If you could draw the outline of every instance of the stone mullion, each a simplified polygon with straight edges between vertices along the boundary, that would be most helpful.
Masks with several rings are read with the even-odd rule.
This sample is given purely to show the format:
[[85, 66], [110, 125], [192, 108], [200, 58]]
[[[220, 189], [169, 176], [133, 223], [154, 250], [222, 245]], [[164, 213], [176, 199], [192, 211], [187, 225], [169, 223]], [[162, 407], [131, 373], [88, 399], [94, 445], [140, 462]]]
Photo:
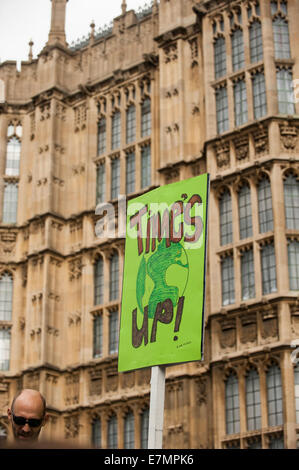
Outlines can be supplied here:
[[43, 291], [42, 308], [41, 323], [42, 321], [41, 330], [41, 359], [40, 361], [42, 365], [46, 362], [52, 362], [48, 358], [48, 344], [49, 342], [47, 336], [47, 323], [49, 319], [50, 305], [49, 299], [48, 294], [49, 296], [50, 280], [50, 254], [46, 254], [44, 257], [43, 268]]
[[[247, 431], [246, 410], [246, 382], [243, 370], [238, 373], [239, 389], [239, 395], [240, 417], [240, 432], [241, 436]], [[243, 442], [241, 442], [241, 449], [243, 446]]]
[[244, 54], [245, 66], [249, 64], [250, 64], [250, 49], [249, 30], [249, 26], [247, 12], [247, 6], [242, 2], [240, 6], [241, 7], [242, 15], [242, 26], [243, 36], [244, 50]]
[[261, 423], [262, 431], [266, 429], [268, 426], [268, 417], [267, 398], [267, 394], [266, 375], [266, 371], [263, 363], [258, 368], [259, 375], [260, 379], [260, 388], [261, 410]]
[[119, 194], [122, 195], [126, 195], [127, 193], [126, 183], [127, 173], [127, 155], [125, 151], [121, 151], [120, 154], [119, 161], [120, 159], [120, 177]]
[[[217, 279], [215, 286], [217, 292], [216, 295], [211, 296], [211, 310], [215, 311], [221, 307], [221, 265], [219, 256], [216, 255], [214, 246], [215, 247], [219, 246], [220, 235], [219, 230], [220, 222], [219, 217], [211, 217], [209, 221], [210, 226], [209, 237], [209, 241], [210, 261], [211, 279]], [[210, 203], [211, 205], [211, 213], [219, 215], [219, 200], [214, 190], [211, 195]]]
[[260, 299], [263, 297], [263, 286], [262, 269], [261, 254], [262, 256], [261, 250], [262, 246], [258, 243], [254, 243], [253, 246], [254, 263], [255, 283], [255, 298]]
[[141, 447], [141, 419], [142, 409], [138, 409], [136, 405], [134, 408], [134, 433], [135, 449], [140, 449]]
[[105, 411], [101, 413], [101, 429], [102, 433], [101, 437], [102, 443], [102, 447], [103, 449], [107, 449], [108, 443], [108, 423], [109, 417], [107, 413]]
[[[87, 110], [87, 147], [88, 149], [85, 161], [85, 166], [86, 170], [85, 174], [86, 188], [86, 197], [87, 207], [93, 207], [96, 203], [96, 191], [97, 193], [96, 183], [97, 175], [96, 166], [94, 163], [90, 164], [88, 163], [97, 157], [97, 145], [98, 131], [97, 127], [98, 123], [97, 107], [95, 101], [91, 97], [88, 99]], [[93, 184], [89, 184], [89, 180], [93, 182]]]
[[[225, 405], [226, 407], [225, 398], [225, 383], [224, 381], [225, 377], [223, 373], [223, 366], [212, 369], [212, 382], [215, 384], [212, 388], [212, 395], [213, 393], [212, 401], [215, 405], [213, 416], [213, 429], [215, 429], [215, 449], [221, 449], [222, 447], [221, 443], [223, 438], [226, 434], [226, 422]], [[217, 382], [217, 388], [215, 385]]]
[[125, 147], [126, 145], [126, 127], [127, 119], [126, 110], [126, 106], [124, 106], [125, 98], [125, 94], [123, 93], [123, 89], [121, 89], [120, 92], [121, 97], [120, 114], [120, 126], [121, 132], [120, 147], [121, 149]]
[[273, 215], [274, 231], [275, 253], [276, 266], [277, 286], [278, 292], [285, 293], [289, 291], [288, 255], [285, 231], [285, 211], [284, 198], [283, 175], [279, 165], [274, 165], [271, 174], [270, 182], [271, 182], [272, 205]]
[[254, 238], [258, 236], [259, 232], [259, 225], [258, 204], [258, 199], [257, 188], [256, 183], [255, 185], [251, 179], [250, 184], [251, 201], [252, 213], [252, 228], [253, 236]]
[[[19, 265], [13, 276], [13, 291], [12, 314], [12, 318], [16, 327], [14, 329], [14, 335], [11, 336], [11, 351], [15, 351], [14, 352], [13, 356], [10, 352], [10, 371], [16, 371], [22, 369], [23, 365], [20, 361], [24, 356], [24, 337], [25, 317], [23, 317], [25, 308], [23, 301], [24, 298], [22, 294], [20, 294], [24, 292], [24, 288], [22, 284], [22, 267], [23, 266]], [[19, 316], [17, 317], [17, 311]]]
[[135, 190], [136, 192], [140, 192], [141, 188], [141, 167], [142, 169], [141, 160], [141, 149], [140, 145], [136, 145], [135, 148]]
[[117, 421], [117, 426], [118, 436], [117, 440], [118, 444], [118, 449], [123, 449], [124, 447], [124, 419], [125, 415], [124, 414], [124, 410], [119, 406], [116, 411]]
[[139, 141], [141, 137], [141, 107], [142, 103], [141, 96], [141, 92], [139, 84], [141, 80], [138, 80], [138, 82], [134, 82], [135, 92], [135, 101], [134, 99], [136, 114], [136, 134], [135, 141]]
[[265, 83], [266, 87], [267, 107], [267, 114], [271, 115], [276, 114], [278, 110], [277, 94], [276, 75], [276, 71], [274, 59], [274, 46], [272, 30], [272, 21], [270, 7], [270, 2], [260, 2], [261, 18], [263, 18], [262, 25], [263, 54], [264, 65], [265, 67]]
[[[108, 356], [109, 352], [109, 312], [106, 307], [103, 310], [103, 355], [104, 357]], [[110, 276], [110, 269], [109, 271], [110, 262], [109, 257], [107, 253], [104, 253], [103, 260], [104, 258], [104, 304], [107, 304], [109, 301], [109, 294], [110, 288], [109, 290]]]
[[[155, 170], [160, 167], [160, 139], [161, 135], [160, 118], [160, 101], [159, 76], [159, 72], [155, 71], [156, 80], [151, 77], [151, 132], [150, 136], [151, 140], [150, 146], [151, 158], [151, 185], [155, 185], [159, 183], [159, 179], [158, 172]], [[141, 148], [140, 153], [141, 155]]]

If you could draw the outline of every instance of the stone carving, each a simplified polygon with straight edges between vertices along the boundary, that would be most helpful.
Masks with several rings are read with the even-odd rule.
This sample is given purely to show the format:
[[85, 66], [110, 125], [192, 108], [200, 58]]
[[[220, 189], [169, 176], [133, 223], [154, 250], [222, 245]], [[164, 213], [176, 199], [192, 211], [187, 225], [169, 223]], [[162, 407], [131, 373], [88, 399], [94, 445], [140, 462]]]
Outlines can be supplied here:
[[48, 103], [40, 105], [40, 121], [43, 121], [49, 119], [51, 116], [51, 107], [50, 103]]
[[207, 402], [207, 379], [204, 377], [200, 377], [195, 380], [195, 381], [197, 389], [196, 392], [196, 402], [199, 406]]
[[280, 135], [282, 146], [282, 150], [293, 151], [296, 149], [297, 142], [298, 138], [298, 131], [296, 127], [291, 125], [286, 120], [280, 127]]
[[261, 335], [263, 339], [269, 339], [278, 338], [278, 332], [279, 334], [278, 325], [278, 320], [276, 311], [274, 309], [265, 312], [261, 312], [262, 320]]
[[106, 392], [110, 392], [110, 391], [114, 392], [117, 390], [118, 386], [118, 377], [117, 366], [109, 368], [106, 371], [106, 379], [107, 377], [106, 384]]
[[74, 108], [75, 118], [74, 116], [75, 124], [75, 132], [77, 132], [86, 128], [87, 108], [86, 103], [84, 103]]
[[61, 103], [56, 102], [55, 116], [63, 121], [67, 120], [66, 119], [66, 106]]
[[74, 259], [69, 262], [69, 277], [70, 281], [80, 278], [82, 274], [82, 269], [84, 265], [82, 263], [82, 257], [79, 257]]
[[0, 234], [0, 239], [1, 247], [3, 254], [12, 254], [14, 253], [17, 236], [17, 232], [7, 231], [2, 231]]
[[253, 342], [257, 341], [257, 325], [256, 314], [252, 313], [254, 314], [251, 314], [245, 315], [241, 317], [241, 335], [240, 339], [242, 343]]
[[102, 370], [100, 369], [95, 369], [90, 371], [90, 377], [89, 392], [90, 396], [96, 395], [100, 396], [102, 393]]
[[240, 161], [241, 160], [248, 160], [249, 156], [249, 143], [248, 136], [243, 136], [238, 139], [237, 138], [234, 142], [236, 154], [236, 159]]
[[266, 128], [262, 125], [260, 125], [257, 131], [254, 132], [253, 135], [255, 151], [256, 155], [260, 156], [268, 152], [268, 132]]
[[128, 372], [123, 374], [123, 384], [124, 388], [133, 388], [135, 384], [135, 373], [134, 371], [132, 372]]
[[231, 348], [235, 346], [236, 346], [236, 322], [235, 318], [230, 320], [225, 320], [220, 323], [221, 327], [220, 336], [220, 344], [222, 348]]
[[79, 420], [79, 416], [77, 415], [73, 415], [64, 418], [65, 422], [65, 439], [72, 438], [78, 437], [80, 425]]
[[24, 388], [30, 388], [35, 390], [39, 390], [40, 380], [40, 373], [38, 372], [33, 372], [26, 375], [25, 374], [24, 381]]
[[142, 385], [144, 384], [149, 385], [150, 383], [151, 374], [151, 370], [150, 368], [147, 368], [137, 371], [137, 377], [138, 385]]
[[166, 64], [173, 61], [176, 61], [178, 57], [177, 45], [176, 43], [165, 47], [164, 50], [164, 60]]
[[65, 403], [67, 406], [77, 404], [79, 403], [79, 396], [80, 390], [79, 385], [80, 385], [79, 381], [80, 379], [79, 372], [72, 372], [65, 377], [65, 394], [64, 399]]
[[218, 169], [219, 168], [227, 167], [230, 166], [230, 147], [229, 142], [219, 140], [214, 147], [215, 151], [216, 161]]

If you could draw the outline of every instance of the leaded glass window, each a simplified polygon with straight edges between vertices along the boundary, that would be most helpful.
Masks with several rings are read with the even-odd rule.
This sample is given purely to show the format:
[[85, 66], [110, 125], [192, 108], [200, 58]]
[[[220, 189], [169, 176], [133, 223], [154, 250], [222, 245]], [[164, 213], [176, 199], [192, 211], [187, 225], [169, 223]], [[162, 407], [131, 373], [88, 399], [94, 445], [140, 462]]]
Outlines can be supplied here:
[[134, 421], [134, 416], [133, 412], [129, 412], [126, 416], [124, 422], [124, 448], [127, 449], [134, 449], [135, 447], [134, 426], [135, 428]]
[[294, 229], [299, 230], [299, 182], [294, 174], [289, 174], [284, 181], [284, 192], [285, 214], [285, 223], [287, 229]]
[[3, 209], [3, 214], [2, 219], [3, 223], [16, 223], [17, 219], [18, 194], [18, 185], [15, 183], [6, 183], [4, 188]]
[[299, 290], [299, 241], [297, 240], [288, 240], [288, 259], [289, 281], [289, 286], [290, 290]]
[[269, 441], [269, 448], [272, 449], [283, 449], [284, 447], [284, 441], [283, 437], [271, 437]]
[[229, 128], [229, 124], [228, 103], [227, 88], [225, 87], [221, 87], [216, 90], [216, 110], [217, 126], [217, 130], [218, 134], [222, 133], [228, 130]]
[[146, 98], [142, 103], [141, 108], [141, 137], [149, 136], [151, 133], [151, 102], [150, 98]]
[[225, 245], [231, 243], [232, 243], [233, 234], [232, 221], [232, 214], [231, 195], [228, 189], [226, 189], [221, 196], [219, 203], [220, 215], [220, 241], [221, 245]]
[[277, 78], [277, 87], [278, 107], [279, 113], [293, 115], [295, 112], [295, 108], [293, 88], [293, 83], [292, 70], [283, 68], [277, 70], [276, 74]]
[[120, 192], [120, 162], [119, 158], [117, 158], [111, 161], [111, 199], [116, 199], [118, 196]]
[[261, 23], [257, 20], [253, 21], [249, 29], [250, 45], [250, 57], [251, 63], [254, 63], [262, 60], [263, 58], [263, 50], [262, 31], [262, 27]]
[[108, 421], [108, 434], [107, 445], [108, 449], [117, 449], [118, 447], [118, 434], [117, 423], [117, 419], [116, 415], [112, 415]]
[[111, 146], [112, 150], [116, 149], [120, 147], [121, 139], [121, 115], [120, 111], [117, 111], [113, 114], [112, 119], [112, 128], [111, 137], [112, 141], [111, 142]]
[[243, 37], [243, 33], [241, 29], [236, 29], [232, 34], [231, 40], [232, 44], [232, 58], [233, 70], [235, 71], [240, 69], [244, 67], [244, 48]]
[[245, 183], [241, 188], [238, 195], [239, 217], [239, 223], [240, 239], [244, 239], [252, 236], [252, 224], [251, 201], [251, 196], [249, 184]]
[[128, 153], [126, 157], [126, 192], [127, 194], [132, 193], [135, 191], [135, 152], [133, 151], [129, 153]]
[[107, 118], [103, 117], [98, 121], [98, 155], [105, 153], [106, 149], [106, 119]]
[[247, 122], [248, 118], [247, 103], [247, 96], [245, 80], [243, 79], [238, 81], [234, 84], [234, 102], [235, 122], [235, 126], [239, 126]]
[[226, 419], [226, 433], [231, 434], [240, 433], [240, 422], [239, 399], [239, 395], [238, 380], [235, 374], [231, 374], [228, 378], [226, 382], [225, 391], [225, 397]]
[[227, 256], [222, 260], [221, 264], [222, 286], [222, 305], [226, 305], [233, 304], [235, 301], [234, 275], [234, 263], [233, 256]]
[[10, 328], [8, 329], [0, 329], [0, 370], [9, 370], [10, 364], [10, 349], [11, 333]]
[[98, 358], [96, 357], [101, 357], [103, 353], [103, 319], [102, 315], [97, 315], [99, 316], [95, 316], [93, 323], [93, 357]]
[[7, 146], [6, 159], [6, 165], [5, 174], [11, 176], [19, 175], [20, 160], [21, 150], [21, 143], [17, 137], [14, 136], [9, 139]]
[[109, 313], [109, 354], [113, 354], [118, 352], [118, 329], [119, 331], [118, 324], [118, 310]]
[[276, 266], [275, 255], [274, 242], [266, 245], [262, 247], [261, 252], [261, 258], [262, 280], [262, 291], [264, 295], [277, 291], [276, 278]]
[[273, 220], [272, 201], [271, 186], [268, 177], [264, 176], [258, 185], [258, 205], [259, 225], [259, 229], [260, 233], [264, 233], [268, 231], [273, 231]]
[[0, 321], [12, 321], [12, 310], [13, 290], [13, 280], [11, 275], [5, 272], [0, 278]]
[[106, 199], [106, 172], [105, 163], [102, 163], [97, 166], [97, 179], [96, 198], [96, 202], [97, 204], [105, 201]]
[[104, 266], [103, 259], [99, 258], [96, 263], [95, 268], [95, 305], [98, 305], [103, 303], [104, 299]]
[[131, 104], [128, 108], [126, 112], [126, 143], [130, 143], [136, 140], [136, 110], [135, 105]]
[[110, 295], [109, 297], [110, 301], [115, 300], [117, 300], [119, 296], [119, 257], [117, 253], [114, 253], [111, 258], [110, 261], [110, 282], [109, 286], [110, 290]]
[[268, 426], [277, 426], [283, 424], [283, 412], [282, 393], [281, 374], [280, 369], [278, 365], [272, 365], [268, 370], [266, 375], [267, 391], [268, 413]]
[[141, 189], [142, 189], [151, 185], [151, 149], [150, 145], [145, 145], [147, 146], [142, 147], [141, 154]]
[[141, 415], [141, 426], [140, 430], [141, 434], [141, 448], [143, 449], [147, 449], [148, 447], [148, 437], [149, 417], [149, 410], [148, 408], [144, 410]]
[[215, 75], [215, 79], [222, 77], [226, 75], [226, 52], [225, 39], [222, 37], [217, 37], [214, 42], [214, 59]]
[[247, 427], [248, 431], [260, 429], [261, 427], [261, 411], [260, 388], [260, 384], [258, 372], [255, 370], [250, 370], [246, 378], [246, 405]]
[[241, 276], [242, 296], [242, 300], [247, 300], [255, 297], [255, 282], [254, 263], [253, 250], [252, 248], [242, 253], [241, 262]]
[[267, 113], [266, 90], [264, 73], [260, 72], [254, 75], [252, 79], [253, 98], [254, 118], [258, 119], [266, 115]]
[[92, 424], [92, 445], [96, 448], [101, 448], [101, 421], [100, 419], [96, 419]]
[[286, 19], [280, 16], [276, 16], [273, 22], [274, 47], [275, 51], [275, 59], [287, 59], [291, 57], [288, 23]]

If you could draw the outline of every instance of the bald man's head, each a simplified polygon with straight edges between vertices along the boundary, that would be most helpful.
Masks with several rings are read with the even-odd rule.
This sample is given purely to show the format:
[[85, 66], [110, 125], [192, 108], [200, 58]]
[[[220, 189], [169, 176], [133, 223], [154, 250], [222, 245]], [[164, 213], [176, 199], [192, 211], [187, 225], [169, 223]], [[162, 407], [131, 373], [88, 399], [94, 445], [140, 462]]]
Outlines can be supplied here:
[[13, 432], [15, 439], [22, 440], [22, 441], [35, 440], [38, 438], [41, 428], [46, 422], [48, 417], [46, 414], [46, 401], [39, 391], [28, 389], [24, 389], [15, 396], [12, 402], [11, 407], [8, 411], [8, 416], [11, 422]]
[[20, 391], [14, 396], [11, 406], [11, 410], [13, 411], [16, 400], [20, 397], [22, 398], [20, 399], [39, 401], [39, 399], [40, 399], [43, 410], [43, 415], [45, 414], [46, 408], [46, 401], [42, 394], [38, 391], [31, 389], [24, 389]]

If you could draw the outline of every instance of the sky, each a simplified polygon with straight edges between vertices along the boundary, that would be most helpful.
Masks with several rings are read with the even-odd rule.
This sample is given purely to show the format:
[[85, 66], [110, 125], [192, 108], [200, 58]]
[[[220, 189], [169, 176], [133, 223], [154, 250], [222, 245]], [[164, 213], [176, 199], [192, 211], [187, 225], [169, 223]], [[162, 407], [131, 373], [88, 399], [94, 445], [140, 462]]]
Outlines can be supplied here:
[[[28, 60], [29, 44], [31, 39], [33, 42], [33, 58], [36, 58], [39, 53], [47, 42], [51, 19], [51, 0], [0, 0], [0, 63], [9, 60], [17, 60], [18, 66], [21, 60]], [[122, 0], [69, 0], [66, 9], [66, 39], [70, 46], [73, 40], [74, 41], [90, 33], [90, 25], [93, 19], [95, 25], [95, 31], [109, 23], [117, 16], [121, 15], [121, 8]], [[152, 3], [152, 0], [126, 0], [127, 10], [134, 9], [136, 12], [140, 8]]]

